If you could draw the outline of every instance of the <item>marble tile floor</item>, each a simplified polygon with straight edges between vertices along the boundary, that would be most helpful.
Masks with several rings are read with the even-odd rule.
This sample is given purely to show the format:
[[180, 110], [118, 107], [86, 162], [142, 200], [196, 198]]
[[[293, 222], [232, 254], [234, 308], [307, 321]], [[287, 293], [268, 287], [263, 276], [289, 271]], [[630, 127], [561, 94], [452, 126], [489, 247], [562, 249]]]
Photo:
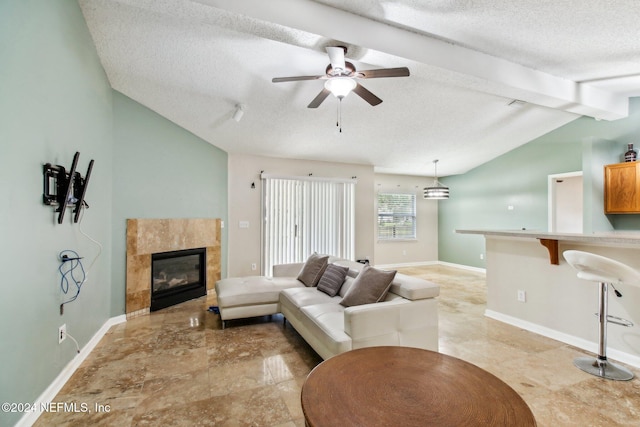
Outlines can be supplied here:
[[[322, 360], [290, 326], [284, 327], [281, 315], [232, 322], [222, 331], [219, 316], [205, 310], [215, 303], [215, 296], [208, 296], [146, 315], [112, 327], [55, 398], [56, 402], [87, 404], [92, 413], [44, 413], [35, 426], [258, 426], [303, 427], [304, 422], [299, 400], [301, 387], [306, 375]], [[400, 268], [403, 273], [422, 277], [441, 284], [439, 301], [440, 351], [472, 363], [495, 374], [518, 392], [530, 406], [540, 426], [640, 426], [640, 380], [614, 382], [591, 376], [573, 367], [572, 358], [586, 353], [570, 346], [484, 317], [486, 290], [484, 275], [446, 266]], [[110, 412], [94, 412], [95, 404], [110, 408]], [[638, 375], [640, 370], [630, 367]]]

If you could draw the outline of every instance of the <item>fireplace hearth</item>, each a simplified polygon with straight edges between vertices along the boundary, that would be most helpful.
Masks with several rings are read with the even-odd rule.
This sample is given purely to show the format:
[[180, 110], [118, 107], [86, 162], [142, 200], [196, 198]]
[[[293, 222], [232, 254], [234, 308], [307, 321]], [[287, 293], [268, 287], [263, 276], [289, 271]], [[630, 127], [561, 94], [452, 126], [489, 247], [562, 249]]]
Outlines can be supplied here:
[[188, 300], [206, 295], [206, 248], [191, 249], [151, 254], [151, 302], [150, 311], [156, 311]]

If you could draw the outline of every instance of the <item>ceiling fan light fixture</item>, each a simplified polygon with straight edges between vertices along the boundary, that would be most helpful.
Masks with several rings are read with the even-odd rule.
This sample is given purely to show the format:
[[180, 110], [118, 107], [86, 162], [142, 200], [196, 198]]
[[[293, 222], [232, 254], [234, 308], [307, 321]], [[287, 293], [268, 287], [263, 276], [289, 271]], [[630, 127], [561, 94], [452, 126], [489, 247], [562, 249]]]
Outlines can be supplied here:
[[324, 85], [326, 89], [330, 91], [337, 98], [341, 99], [348, 95], [352, 90], [356, 88], [357, 84], [353, 78], [347, 77], [332, 77], [326, 81]]
[[424, 188], [423, 198], [431, 200], [442, 199], [449, 199], [449, 188], [443, 185], [438, 181], [437, 174], [437, 164], [438, 160], [433, 160], [435, 172], [434, 175], [434, 181], [433, 186]]

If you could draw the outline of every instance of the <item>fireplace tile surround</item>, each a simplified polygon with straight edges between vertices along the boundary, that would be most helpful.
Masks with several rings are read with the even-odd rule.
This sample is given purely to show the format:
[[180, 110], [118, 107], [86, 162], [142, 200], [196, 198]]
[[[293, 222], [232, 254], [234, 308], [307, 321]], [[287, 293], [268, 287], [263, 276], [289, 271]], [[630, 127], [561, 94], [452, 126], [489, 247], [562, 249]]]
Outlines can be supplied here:
[[132, 318], [150, 312], [151, 292], [151, 254], [156, 253], [197, 248], [205, 248], [207, 261], [206, 269], [207, 283], [207, 293], [211, 293], [215, 287], [215, 282], [221, 278], [221, 220], [204, 218], [188, 219], [127, 219], [126, 262], [126, 303], [125, 310], [127, 318]]

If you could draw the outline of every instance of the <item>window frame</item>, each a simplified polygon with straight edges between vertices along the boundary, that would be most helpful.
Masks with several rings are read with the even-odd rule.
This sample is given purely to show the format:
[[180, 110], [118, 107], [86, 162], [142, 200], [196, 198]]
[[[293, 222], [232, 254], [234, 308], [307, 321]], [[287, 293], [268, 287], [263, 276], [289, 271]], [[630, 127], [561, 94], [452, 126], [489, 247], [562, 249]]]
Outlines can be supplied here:
[[[415, 193], [387, 191], [385, 192], [378, 192], [376, 197], [377, 207], [377, 218], [376, 222], [377, 232], [377, 241], [382, 242], [407, 241], [413, 241], [417, 240], [417, 198]], [[400, 235], [394, 231], [391, 236], [385, 235], [381, 235], [381, 219], [387, 219], [392, 218], [392, 224], [397, 224], [397, 221], [393, 221], [393, 219], [406, 218], [411, 218], [412, 228], [412, 236], [405, 233], [399, 233]], [[397, 211], [381, 213], [381, 196], [403, 196], [411, 198], [411, 209], [395, 212]], [[407, 207], [410, 205], [408, 204], [402, 205]]]

